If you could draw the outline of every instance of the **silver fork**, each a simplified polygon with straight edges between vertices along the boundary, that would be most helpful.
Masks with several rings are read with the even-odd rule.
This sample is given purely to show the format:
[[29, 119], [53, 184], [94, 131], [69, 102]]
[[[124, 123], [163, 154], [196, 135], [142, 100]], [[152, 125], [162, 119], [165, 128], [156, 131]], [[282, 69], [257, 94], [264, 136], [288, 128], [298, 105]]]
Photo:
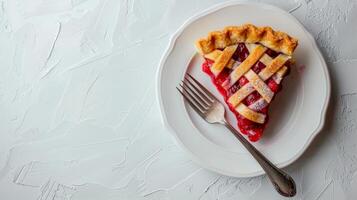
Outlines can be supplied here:
[[296, 192], [296, 187], [293, 178], [277, 167], [272, 163], [249, 142], [244, 138], [242, 134], [235, 129], [232, 125], [228, 123], [225, 117], [225, 109], [222, 103], [211, 93], [201, 84], [194, 78], [189, 74], [184, 79], [180, 85], [181, 89], [177, 88], [184, 98], [189, 104], [203, 119], [209, 123], [214, 124], [221, 124], [227, 127], [251, 154], [261, 166], [274, 186], [278, 193], [282, 195], [287, 197], [291, 197], [295, 196]]

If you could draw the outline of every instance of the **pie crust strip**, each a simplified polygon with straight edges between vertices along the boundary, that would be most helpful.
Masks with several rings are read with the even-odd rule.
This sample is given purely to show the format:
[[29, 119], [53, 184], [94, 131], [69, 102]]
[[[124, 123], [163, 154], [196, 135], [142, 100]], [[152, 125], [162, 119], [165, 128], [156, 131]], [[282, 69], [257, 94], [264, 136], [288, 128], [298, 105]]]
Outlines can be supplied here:
[[211, 68], [212, 73], [216, 76], [222, 71], [229, 62], [231, 59], [231, 58], [236, 50], [238, 45], [233, 45], [225, 48], [222, 53], [218, 57], [214, 63]]
[[242, 103], [241, 103], [234, 109], [244, 117], [254, 122], [259, 123], [264, 123], [266, 116], [267, 115], [257, 112], [256, 112], [249, 108], [245, 105]]

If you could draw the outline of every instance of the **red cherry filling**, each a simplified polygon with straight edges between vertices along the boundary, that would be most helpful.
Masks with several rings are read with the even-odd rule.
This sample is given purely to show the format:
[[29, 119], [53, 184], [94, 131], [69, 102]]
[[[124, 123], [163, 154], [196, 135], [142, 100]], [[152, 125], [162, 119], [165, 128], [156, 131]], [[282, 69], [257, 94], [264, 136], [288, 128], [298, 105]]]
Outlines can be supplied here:
[[276, 83], [273, 79], [269, 78], [271, 79], [268, 79], [267, 83], [270, 89], [275, 93], [277, 93], [280, 89], [280, 85]]
[[[235, 115], [237, 119], [238, 126], [241, 132], [247, 135], [250, 141], [254, 142], [260, 139], [262, 135], [268, 121], [268, 110], [269, 104], [265, 107], [254, 111], [266, 114], [266, 121], [262, 124], [256, 123], [245, 118], [236, 111], [234, 107], [227, 102], [228, 98], [232, 95], [243, 86], [249, 82], [243, 75], [236, 83], [226, 90], [222, 85], [225, 81], [229, 80], [229, 75], [233, 70], [225, 67], [222, 72], [216, 77], [211, 71], [210, 69], [214, 61], [206, 59], [202, 66], [202, 70], [210, 76], [213, 83], [218, 90], [224, 98], [230, 109]], [[231, 58], [239, 62], [243, 62], [248, 56], [249, 52], [244, 43], [239, 43], [236, 51]], [[247, 107], [254, 103], [261, 98], [260, 94], [256, 91], [246, 97], [243, 102]], [[266, 83], [275, 94], [281, 90], [281, 85], [275, 82], [274, 79], [271, 78], [266, 81]], [[257, 75], [260, 71], [266, 67], [264, 64], [259, 61], [251, 68]], [[270, 49], [269, 48], [266, 52], [270, 57], [274, 58], [280, 54]], [[284, 65], [289, 66], [289, 62]]]
[[242, 77], [238, 80], [238, 84], [240, 88], [241, 87], [248, 83], [250, 81], [248, 79], [243, 76], [244, 77]]
[[232, 95], [237, 91], [239, 91], [237, 90], [241, 87], [239, 83], [240, 82], [236, 82], [235, 84], [228, 89], [228, 95], [226, 96], [231, 96]]
[[245, 105], [249, 106], [250, 105], [254, 103], [255, 102], [260, 99], [261, 96], [260, 95], [257, 91], [254, 91], [254, 92], [247, 96], [244, 101], [245, 101]]
[[252, 68], [253, 71], [258, 74], [260, 71], [266, 67], [262, 62], [258, 61]]
[[233, 55], [232, 58], [237, 61], [239, 62], [243, 62], [248, 56], [249, 55], [249, 51], [246, 47], [244, 43], [239, 43], [236, 51]]

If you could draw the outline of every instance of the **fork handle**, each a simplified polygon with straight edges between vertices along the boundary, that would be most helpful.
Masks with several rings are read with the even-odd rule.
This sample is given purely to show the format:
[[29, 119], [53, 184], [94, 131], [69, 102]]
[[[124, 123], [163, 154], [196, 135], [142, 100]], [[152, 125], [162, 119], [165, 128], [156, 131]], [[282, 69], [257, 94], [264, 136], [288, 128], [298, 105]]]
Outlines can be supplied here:
[[296, 192], [296, 187], [293, 178], [280, 169], [278, 168], [272, 163], [262, 154], [248, 141], [244, 138], [242, 134], [236, 130], [233, 126], [226, 121], [223, 122], [223, 123], [247, 149], [260, 165], [266, 173], [277, 191], [282, 195], [287, 197], [291, 197], [295, 196]]

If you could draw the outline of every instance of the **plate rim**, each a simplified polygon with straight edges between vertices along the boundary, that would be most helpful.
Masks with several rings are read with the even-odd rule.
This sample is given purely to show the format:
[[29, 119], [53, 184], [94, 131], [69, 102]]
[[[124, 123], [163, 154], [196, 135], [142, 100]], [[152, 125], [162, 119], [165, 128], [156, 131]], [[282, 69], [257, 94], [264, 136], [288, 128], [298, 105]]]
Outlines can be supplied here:
[[165, 112], [161, 95], [161, 80], [162, 71], [168, 57], [171, 53], [176, 43], [177, 39], [185, 29], [188, 26], [195, 21], [207, 15], [227, 7], [239, 5], [249, 5], [265, 7], [266, 8], [278, 10], [284, 13], [299, 26], [304, 30], [310, 41], [322, 64], [325, 76], [326, 90], [326, 94], [324, 104], [321, 111], [320, 116], [319, 124], [309, 137], [307, 141], [299, 151], [290, 159], [277, 165], [280, 168], [286, 167], [296, 161], [306, 150], [319, 133], [321, 132], [326, 122], [327, 112], [330, 101], [331, 93], [331, 82], [328, 68], [325, 60], [320, 50], [317, 45], [316, 41], [300, 22], [300, 21], [288, 12], [276, 6], [270, 4], [257, 2], [251, 2], [235, 0], [216, 4], [205, 9], [199, 13], [188, 18], [170, 37], [168, 45], [160, 59], [157, 71], [156, 72], [156, 97], [159, 104], [159, 109], [162, 121], [167, 130], [168, 130], [175, 139], [174, 141], [189, 155], [191, 159], [202, 167], [221, 174], [234, 177], [253, 177], [265, 174], [264, 170], [259, 171], [247, 174], [248, 173], [240, 174], [226, 172], [212, 166], [209, 166], [205, 164], [186, 147], [178, 137], [176, 132], [167, 120], [167, 117]]

